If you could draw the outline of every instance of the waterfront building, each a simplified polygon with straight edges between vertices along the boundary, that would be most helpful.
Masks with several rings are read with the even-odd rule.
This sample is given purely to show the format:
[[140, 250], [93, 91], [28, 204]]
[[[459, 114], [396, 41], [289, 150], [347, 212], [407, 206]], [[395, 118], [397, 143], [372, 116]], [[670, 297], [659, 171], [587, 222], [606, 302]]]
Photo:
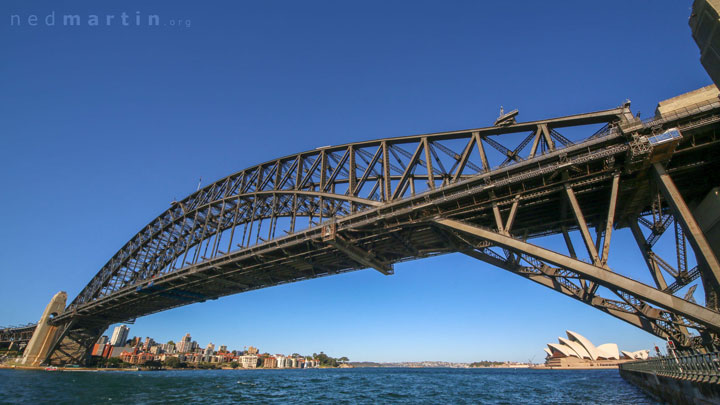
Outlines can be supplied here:
[[125, 351], [119, 356], [122, 361], [130, 364], [141, 365], [154, 360], [154, 356], [152, 354], [143, 352], [139, 353]]
[[126, 363], [132, 363], [132, 356], [136, 356], [131, 352], [127, 351], [123, 351], [120, 355], [120, 360]]
[[106, 344], [100, 344], [96, 343], [93, 347], [91, 354], [93, 356], [101, 356], [105, 348]]
[[128, 346], [119, 346], [107, 345], [109, 346], [106, 346], [110, 348], [110, 352], [108, 356], [104, 356], [102, 357], [115, 358], [120, 357], [120, 356], [123, 351], [133, 350]]
[[104, 358], [110, 358], [112, 355], [115, 348], [111, 345], [109, 344], [105, 344], [103, 349], [101, 354], [100, 352], [98, 355]]
[[256, 368], [258, 363], [258, 356], [256, 355], [244, 355], [239, 357], [239, 363], [242, 368], [250, 369], [251, 368]]
[[287, 366], [287, 358], [284, 356], [279, 354], [275, 356], [277, 362], [276, 367], [279, 368], [286, 368]]
[[568, 338], [558, 337], [558, 343], [548, 343], [544, 350], [546, 353], [546, 366], [551, 367], [579, 367], [610, 366], [617, 365], [621, 360], [619, 350], [617, 344], [613, 343], [607, 343], [596, 346], [588, 339], [578, 333], [569, 330], [565, 332]]
[[247, 349], [246, 354], [251, 355], [256, 355], [260, 352], [259, 351], [256, 347], [251, 346]]
[[110, 340], [110, 344], [114, 346], [124, 346], [128, 336], [129, 332], [129, 328], [124, 325], [120, 325], [115, 327]]
[[275, 357], [271, 356], [267, 356], [263, 358], [263, 367], [266, 368], [277, 368], [277, 360]]

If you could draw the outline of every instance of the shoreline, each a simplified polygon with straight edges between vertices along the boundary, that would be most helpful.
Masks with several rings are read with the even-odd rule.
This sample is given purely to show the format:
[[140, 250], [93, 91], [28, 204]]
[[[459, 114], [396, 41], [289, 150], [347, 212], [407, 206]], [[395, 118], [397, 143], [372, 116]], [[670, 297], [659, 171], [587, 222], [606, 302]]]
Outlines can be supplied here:
[[604, 370], [613, 369], [619, 369], [618, 365], [598, 366], [589, 366], [567, 367], [556, 367], [546, 366], [538, 366], [530, 367], [530, 369], [537, 370], [591, 370], [600, 369]]
[[[0, 369], [15, 370], [46, 371], [71, 372], [121, 372], [144, 371], [195, 371], [218, 370], [226, 371], [261, 370], [305, 370], [307, 369], [295, 368], [216, 368], [210, 369], [188, 368], [175, 368], [145, 369], [140, 367], [132, 368], [100, 368], [78, 367], [58, 367], [57, 370], [46, 370], [46, 366], [0, 365]], [[520, 369], [537, 370], [607, 370], [618, 369], [618, 366], [601, 366], [569, 367], [549, 367], [542, 365], [529, 367], [470, 367], [465, 369], [493, 369], [506, 370], [511, 369], [516, 370]], [[364, 367], [351, 367], [354, 368], [399, 368], [416, 369], [421, 368], [425, 369], [440, 368], [445, 367], [403, 367], [399, 366], [393, 367], [374, 367], [370, 366]], [[349, 367], [323, 367], [315, 369], [322, 370], [350, 369]]]
[[[222, 371], [245, 370], [308, 370], [301, 368], [229, 368], [204, 368], [167, 368], [153, 369], [138, 367], [114, 368], [102, 368], [80, 367], [64, 367], [60, 366], [55, 370], [47, 370], [47, 366], [4, 365], [0, 365], [0, 370], [4, 369], [9, 370], [21, 370], [63, 372], [67, 371], [72, 372], [91, 372], [114, 371], [120, 371], [124, 372], [133, 371], [202, 371], [215, 370]], [[309, 368], [312, 369], [343, 369], [348, 367], [321, 367], [319, 368]]]

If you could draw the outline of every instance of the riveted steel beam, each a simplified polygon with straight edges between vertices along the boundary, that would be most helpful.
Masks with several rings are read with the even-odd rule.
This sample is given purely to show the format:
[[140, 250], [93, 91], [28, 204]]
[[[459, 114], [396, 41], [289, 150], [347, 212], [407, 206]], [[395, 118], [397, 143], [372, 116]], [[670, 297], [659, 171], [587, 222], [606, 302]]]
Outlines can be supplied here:
[[347, 256], [354, 261], [366, 267], [375, 269], [385, 275], [390, 275], [394, 273], [392, 264], [388, 264], [370, 252], [356, 246], [353, 242], [346, 239], [338, 233], [335, 224], [331, 224], [323, 227], [323, 241], [332, 246]]
[[716, 312], [661, 291], [601, 267], [580, 261], [526, 242], [520, 241], [504, 235], [452, 219], [436, 219], [434, 222], [441, 226], [461, 232], [470, 234], [506, 248], [520, 251], [563, 268], [567, 268], [578, 273], [582, 276], [610, 289], [615, 289], [629, 293], [661, 307], [677, 313], [704, 325], [713, 330], [720, 331], [720, 313]]
[[715, 255], [702, 230], [695, 219], [669, 174], [666, 171], [662, 164], [658, 162], [653, 164], [653, 172], [657, 184], [666, 200], [670, 205], [675, 213], [676, 221], [680, 222], [687, 238], [696, 254], [697, 260], [708, 269], [716, 286], [720, 284], [720, 263]]

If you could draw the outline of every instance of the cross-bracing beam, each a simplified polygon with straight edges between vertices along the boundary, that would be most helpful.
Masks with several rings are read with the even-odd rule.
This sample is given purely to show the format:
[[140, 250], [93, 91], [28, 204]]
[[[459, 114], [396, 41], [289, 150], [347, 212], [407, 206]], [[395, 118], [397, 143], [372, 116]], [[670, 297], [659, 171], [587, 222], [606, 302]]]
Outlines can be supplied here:
[[686, 237], [695, 252], [705, 288], [707, 305], [717, 309], [720, 305], [717, 294], [720, 289], [720, 262], [713, 251], [704, 234], [674, 183], [672, 179], [661, 163], [654, 163], [653, 172], [656, 182], [663, 196], [675, 215], [675, 220], [680, 223], [685, 235], [681, 238]]
[[[447, 218], [433, 220], [438, 226], [485, 241], [491, 244], [545, 263], [539, 263], [537, 267], [547, 272], [543, 274], [553, 278], [557, 271], [567, 270], [574, 273], [575, 277], [589, 280], [617, 293], [625, 301], [644, 315], [645, 320], [638, 318], [634, 321], [628, 316], [624, 319], [640, 327], [647, 319], [662, 320], [666, 328], [677, 322], [684, 326], [694, 327], [693, 323], [698, 324], [700, 330], [706, 329], [716, 333], [720, 332], [720, 314], [714, 311], [613, 272], [604, 267], [579, 260], [500, 233], [467, 223]], [[511, 271], [520, 269], [499, 256], [491, 260], [487, 252], [475, 253], [471, 256], [496, 264], [503, 264], [503, 268], [510, 266]], [[689, 337], [683, 337], [676, 333], [660, 332], [655, 328], [643, 328], [663, 338], [671, 334], [673, 339], [684, 345], [689, 344]], [[663, 317], [661, 312], [651, 310], [648, 302], [664, 309], [670, 314], [692, 321], [684, 322]], [[554, 283], [543, 282], [546, 286], [559, 290], [568, 290], [567, 286], [559, 286]], [[586, 296], [582, 300], [593, 303], [594, 296]]]
[[372, 268], [380, 272], [385, 275], [389, 275], [394, 274], [393, 266], [381, 260], [372, 253], [357, 246], [351, 241], [345, 238], [337, 233], [335, 223], [327, 226], [323, 227], [323, 241], [327, 243], [344, 254], [352, 260], [367, 268]]

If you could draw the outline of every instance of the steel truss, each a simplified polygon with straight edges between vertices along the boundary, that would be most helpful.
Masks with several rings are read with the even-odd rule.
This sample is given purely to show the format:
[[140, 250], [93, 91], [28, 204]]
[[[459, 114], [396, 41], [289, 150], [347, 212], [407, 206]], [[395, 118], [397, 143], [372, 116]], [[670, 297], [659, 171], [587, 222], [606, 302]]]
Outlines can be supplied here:
[[[394, 138], [323, 148], [286, 157], [246, 169], [209, 185], [179, 202], [173, 202], [172, 207], [149, 224], [112, 257], [69, 306], [73, 308], [111, 294], [125, 287], [250, 246], [272, 240], [278, 233], [278, 226], [281, 218], [287, 235], [316, 225], [328, 219], [346, 216], [426, 191], [444, 187], [489, 171], [494, 163], [501, 168], [574, 144], [557, 131], [562, 128], [615, 122], [630, 110], [625, 107], [599, 112], [497, 128], [487, 128], [410, 137]], [[513, 150], [504, 146], [494, 137], [529, 132]], [[597, 138], [611, 134], [611, 128], [605, 125], [592, 137]], [[520, 154], [533, 141], [525, 159]], [[307, 220], [303, 225], [298, 222], [300, 218]]]
[[[393, 273], [393, 263], [446, 253], [461, 252], [530, 279], [659, 336], [687, 346], [720, 334], [720, 316], [716, 310], [718, 262], [684, 201], [697, 201], [720, 182], [719, 142], [715, 135], [720, 119], [720, 102], [646, 124], [633, 117], [628, 105], [604, 111], [519, 124], [415, 136], [391, 138], [316, 149], [254, 166], [215, 182], [177, 202], [138, 233], [109, 260], [53, 324], [65, 329], [51, 357], [58, 363], [84, 357], [95, 335], [109, 324], [187, 304], [254, 289], [370, 267], [386, 274]], [[656, 285], [650, 286], [616, 272], [608, 266], [613, 231], [630, 228]], [[672, 266], [651, 249], [656, 241], [675, 224], [677, 259]], [[560, 233], [567, 242], [568, 254], [560, 254], [532, 244], [527, 240]], [[648, 137], [674, 127], [679, 128], [683, 138], [667, 143], [652, 145]], [[706, 295], [706, 307], [696, 303], [692, 294], [698, 285], [687, 286], [699, 278]], [[587, 257], [577, 253], [569, 235], [579, 231]], [[688, 253], [698, 261], [698, 267], [688, 269]], [[711, 173], [699, 181], [699, 173]], [[651, 230], [648, 237], [641, 227]]]

